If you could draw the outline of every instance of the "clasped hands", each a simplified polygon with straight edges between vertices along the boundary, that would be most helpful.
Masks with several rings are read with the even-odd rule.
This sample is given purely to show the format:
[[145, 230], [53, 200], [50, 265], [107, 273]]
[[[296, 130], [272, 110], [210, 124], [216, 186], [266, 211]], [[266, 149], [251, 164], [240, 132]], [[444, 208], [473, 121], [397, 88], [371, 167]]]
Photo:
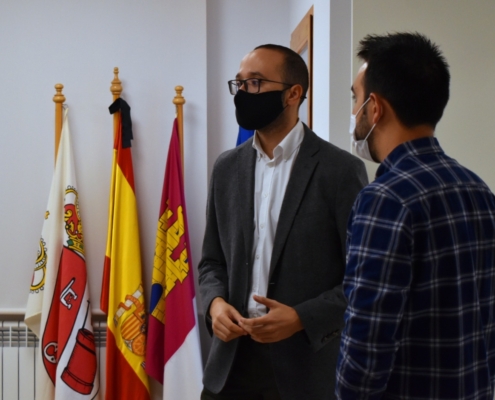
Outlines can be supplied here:
[[260, 343], [273, 343], [287, 338], [304, 328], [297, 313], [293, 308], [268, 298], [260, 296], [254, 295], [253, 299], [257, 302], [266, 306], [270, 310], [267, 314], [261, 317], [253, 318], [244, 318], [234, 307], [229, 304], [222, 298], [218, 297], [213, 300], [210, 307], [210, 315], [212, 319], [212, 326], [214, 334], [223, 341], [227, 342], [241, 336], [250, 335], [252, 339]]

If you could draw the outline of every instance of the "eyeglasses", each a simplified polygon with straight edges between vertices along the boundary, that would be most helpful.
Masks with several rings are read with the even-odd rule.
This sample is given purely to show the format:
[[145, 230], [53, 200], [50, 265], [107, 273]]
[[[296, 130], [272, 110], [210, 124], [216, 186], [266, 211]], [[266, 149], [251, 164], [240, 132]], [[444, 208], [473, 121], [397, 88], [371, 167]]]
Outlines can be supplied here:
[[275, 81], [265, 79], [253, 78], [249, 78], [251, 79], [239, 80], [241, 79], [231, 80], [228, 81], [229, 88], [231, 95], [235, 95], [243, 86], [245, 91], [252, 94], [256, 94], [260, 92], [262, 82], [266, 82], [279, 83], [288, 86], [293, 86], [293, 84]]

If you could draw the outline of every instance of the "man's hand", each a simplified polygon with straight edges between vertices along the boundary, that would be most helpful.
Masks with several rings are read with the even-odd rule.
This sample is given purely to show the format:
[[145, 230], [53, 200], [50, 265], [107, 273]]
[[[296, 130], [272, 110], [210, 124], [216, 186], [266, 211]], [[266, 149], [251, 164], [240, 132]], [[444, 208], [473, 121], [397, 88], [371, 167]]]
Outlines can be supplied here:
[[297, 313], [293, 308], [273, 300], [261, 296], [253, 295], [255, 301], [266, 306], [270, 310], [267, 314], [261, 317], [248, 319], [243, 317], [239, 321], [239, 326], [251, 335], [252, 340], [262, 343], [273, 343], [287, 338], [304, 328]]
[[210, 314], [212, 321], [212, 328], [215, 335], [220, 339], [225, 342], [247, 334], [245, 330], [238, 326], [238, 322], [242, 317], [238, 311], [221, 297], [217, 297], [211, 302], [210, 309]]

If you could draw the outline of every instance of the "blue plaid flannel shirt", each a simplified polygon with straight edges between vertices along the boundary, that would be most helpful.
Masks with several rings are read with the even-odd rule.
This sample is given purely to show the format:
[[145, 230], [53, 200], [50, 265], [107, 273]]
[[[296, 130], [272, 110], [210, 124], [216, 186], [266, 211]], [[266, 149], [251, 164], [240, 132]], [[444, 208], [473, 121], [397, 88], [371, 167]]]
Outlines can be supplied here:
[[336, 394], [339, 399], [486, 399], [493, 400], [495, 366], [495, 197], [481, 179], [446, 155], [435, 138], [423, 138], [398, 145], [379, 167], [376, 180], [361, 191], [354, 205], [349, 222], [346, 271], [344, 281], [344, 292], [348, 302], [337, 370]]

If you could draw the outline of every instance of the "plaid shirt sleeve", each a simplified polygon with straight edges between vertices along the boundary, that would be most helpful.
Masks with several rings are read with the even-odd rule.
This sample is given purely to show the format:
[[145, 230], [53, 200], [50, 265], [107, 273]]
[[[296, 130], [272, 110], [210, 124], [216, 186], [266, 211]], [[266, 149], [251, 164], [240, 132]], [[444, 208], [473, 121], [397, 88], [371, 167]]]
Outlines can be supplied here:
[[345, 314], [345, 327], [342, 337], [340, 353], [337, 370], [337, 381], [336, 394], [339, 399], [379, 399], [386, 387], [399, 344], [398, 330], [404, 311], [412, 278], [411, 262], [412, 250], [411, 212], [396, 198], [380, 188], [370, 186], [361, 192], [355, 204], [349, 220], [347, 266], [344, 281], [344, 292], [349, 304]]

